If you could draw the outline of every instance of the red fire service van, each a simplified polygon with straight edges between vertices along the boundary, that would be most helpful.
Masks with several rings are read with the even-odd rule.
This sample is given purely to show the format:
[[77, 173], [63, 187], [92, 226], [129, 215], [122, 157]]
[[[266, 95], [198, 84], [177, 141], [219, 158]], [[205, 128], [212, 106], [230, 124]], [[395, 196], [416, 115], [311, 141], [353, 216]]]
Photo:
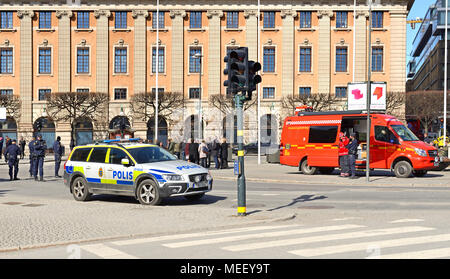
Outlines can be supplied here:
[[[362, 111], [349, 111], [317, 112], [299, 111], [296, 116], [287, 117], [284, 122], [280, 144], [280, 164], [298, 167], [303, 174], [313, 175], [318, 171], [322, 173], [330, 173], [339, 166], [338, 149], [339, 140], [338, 136], [341, 131], [348, 137], [352, 133], [356, 133], [359, 144], [356, 161], [356, 168], [365, 169], [366, 165], [366, 150], [367, 114]], [[439, 164], [439, 159], [437, 149], [430, 145], [421, 141], [401, 122], [393, 116], [377, 113], [371, 113], [370, 152], [370, 169], [390, 169], [398, 177], [409, 177], [412, 173], [416, 176], [422, 176]]]

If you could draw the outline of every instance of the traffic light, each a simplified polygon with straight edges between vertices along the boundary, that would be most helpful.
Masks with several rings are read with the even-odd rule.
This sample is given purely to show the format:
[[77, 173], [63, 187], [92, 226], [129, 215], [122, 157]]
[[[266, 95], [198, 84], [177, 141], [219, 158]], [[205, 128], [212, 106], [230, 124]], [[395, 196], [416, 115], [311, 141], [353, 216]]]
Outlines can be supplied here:
[[247, 98], [245, 99], [250, 100], [252, 97], [252, 92], [257, 89], [256, 88], [256, 84], [260, 83], [262, 80], [261, 76], [257, 74], [256, 73], [261, 70], [261, 66], [260, 62], [248, 61], [247, 67], [248, 68], [247, 83], [248, 88], [247, 89]]
[[227, 96], [231, 97], [239, 92], [247, 91], [248, 85], [248, 47], [240, 47], [240, 48], [229, 50], [223, 61], [227, 63], [227, 67], [223, 73], [228, 75], [228, 79], [223, 83], [227, 88]]

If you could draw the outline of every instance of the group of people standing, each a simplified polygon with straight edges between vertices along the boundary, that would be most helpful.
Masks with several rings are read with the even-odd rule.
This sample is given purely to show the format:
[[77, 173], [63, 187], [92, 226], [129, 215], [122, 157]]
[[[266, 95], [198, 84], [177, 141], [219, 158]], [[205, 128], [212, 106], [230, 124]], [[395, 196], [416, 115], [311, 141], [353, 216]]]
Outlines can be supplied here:
[[220, 142], [217, 138], [207, 143], [205, 140], [196, 141], [192, 138], [187, 141], [189, 142], [175, 142], [169, 138], [167, 147], [164, 147], [160, 142], [160, 146], [167, 149], [171, 153], [181, 160], [185, 160], [191, 162], [201, 165], [202, 167], [209, 168], [211, 165], [212, 158], [214, 160], [215, 168], [218, 169], [223, 169], [228, 167], [228, 153], [229, 145], [226, 140], [226, 138], [222, 138]]
[[339, 135], [339, 163], [341, 170], [340, 177], [348, 177], [351, 179], [357, 179], [356, 172], [356, 160], [358, 145], [358, 141], [355, 133], [351, 133], [348, 139], [342, 131]]

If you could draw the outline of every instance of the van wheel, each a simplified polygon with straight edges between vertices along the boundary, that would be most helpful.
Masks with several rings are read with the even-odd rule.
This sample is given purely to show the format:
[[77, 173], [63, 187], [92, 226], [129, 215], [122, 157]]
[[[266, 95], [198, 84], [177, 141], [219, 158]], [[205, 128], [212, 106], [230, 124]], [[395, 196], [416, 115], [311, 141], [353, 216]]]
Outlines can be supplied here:
[[418, 177], [422, 177], [426, 175], [427, 173], [427, 171], [425, 170], [415, 170], [417, 171], [413, 171], [414, 176]]
[[405, 161], [400, 161], [394, 165], [394, 173], [396, 177], [401, 178], [407, 178], [411, 175], [413, 170], [411, 165], [409, 162]]
[[143, 205], [156, 205], [160, 203], [161, 199], [158, 187], [154, 181], [150, 179], [144, 179], [138, 186], [136, 195], [139, 202]]
[[87, 184], [86, 180], [82, 177], [77, 177], [72, 181], [71, 186], [71, 191], [75, 200], [80, 201], [87, 201], [91, 195], [88, 190]]
[[317, 169], [316, 167], [312, 167], [308, 165], [306, 158], [301, 164], [300, 169], [301, 170], [303, 174], [308, 175], [312, 175], [316, 173]]

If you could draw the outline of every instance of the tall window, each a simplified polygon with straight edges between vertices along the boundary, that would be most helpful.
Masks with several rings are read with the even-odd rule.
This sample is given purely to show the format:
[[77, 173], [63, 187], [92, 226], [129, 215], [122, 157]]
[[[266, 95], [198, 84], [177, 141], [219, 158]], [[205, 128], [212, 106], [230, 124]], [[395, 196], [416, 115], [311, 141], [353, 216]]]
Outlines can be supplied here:
[[346, 72], [347, 70], [347, 47], [337, 47], [336, 50], [336, 67], [335, 71], [338, 72]]
[[157, 24], [158, 24], [160, 29], [166, 28], [165, 27], [165, 12], [161, 12], [160, 10], [159, 14], [158, 21], [157, 23], [157, 15], [156, 17], [157, 12], [152, 12], [152, 27], [153, 29], [157, 29], [158, 28]]
[[383, 26], [383, 12], [381, 11], [375, 11], [377, 12], [372, 12], [372, 28], [382, 28]]
[[11, 89], [0, 89], [0, 95], [3, 96], [12, 96], [13, 94], [13, 90]]
[[1, 48], [0, 51], [0, 74], [12, 74], [13, 72], [13, 52], [12, 48]]
[[127, 73], [127, 49], [125, 48], [116, 48], [115, 51], [115, 73]]
[[263, 90], [263, 99], [274, 99], [275, 97], [275, 88], [273, 87], [264, 87]]
[[0, 11], [0, 29], [12, 29], [13, 27], [13, 12], [6, 11], [2, 11], [1, 13]]
[[304, 97], [309, 97], [311, 94], [311, 87], [299, 87], [299, 96], [301, 97], [306, 96]]
[[338, 98], [343, 98], [347, 97], [347, 87], [336, 87], [335, 90], [335, 96]]
[[89, 49], [87, 48], [78, 48], [77, 51], [77, 73], [89, 73]]
[[199, 54], [201, 55], [202, 50], [198, 47], [192, 47], [190, 48], [189, 57], [189, 72], [192, 73], [200, 73], [201, 66], [200, 63], [200, 59], [196, 57], [195, 56]]
[[311, 28], [311, 12], [300, 12], [300, 28]]
[[300, 52], [299, 71], [302, 72], [311, 72], [311, 48], [309, 47], [302, 47], [300, 48]]
[[275, 72], [275, 48], [273, 47], [265, 47], [263, 51], [263, 72]]
[[51, 12], [46, 11], [44, 12], [39, 12], [39, 29], [51, 29]]
[[336, 28], [347, 28], [347, 20], [348, 12], [336, 12]]
[[382, 72], [383, 70], [383, 47], [372, 47], [372, 71], [377, 72]]
[[77, 28], [80, 29], [87, 29], [90, 27], [90, 23], [89, 18], [90, 12], [83, 11], [81, 12], [77, 12]]
[[[165, 59], [165, 50], [163, 47], [159, 47], [158, 56], [158, 72], [160, 73], [164, 73], [164, 69], [165, 67], [164, 63]], [[156, 47], [153, 47], [152, 50], [152, 73], [156, 73]]]
[[200, 97], [200, 92], [199, 88], [190, 88], [189, 91], [189, 98], [192, 99], [199, 99]]
[[42, 74], [50, 74], [51, 72], [51, 49], [49, 48], [39, 48], [39, 73]]
[[194, 12], [190, 12], [190, 23], [189, 27], [192, 28], [202, 28], [202, 12], [198, 11], [192, 11]]
[[238, 15], [239, 17], [239, 12], [235, 11], [231, 11], [233, 12], [227, 12], [227, 17], [226, 15], [227, 23], [226, 27], [229, 28], [238, 28], [239, 26]]
[[127, 89], [125, 88], [115, 88], [114, 91], [114, 100], [126, 100], [127, 98]]
[[263, 28], [275, 28], [275, 12], [271, 11], [273, 12], [264, 12], [263, 15]]
[[122, 11], [120, 12], [115, 12], [115, 28], [118, 29], [126, 29], [127, 27], [127, 12]]
[[51, 93], [51, 89], [39, 89], [38, 92], [38, 100], [42, 101], [46, 100], [46, 96]]

